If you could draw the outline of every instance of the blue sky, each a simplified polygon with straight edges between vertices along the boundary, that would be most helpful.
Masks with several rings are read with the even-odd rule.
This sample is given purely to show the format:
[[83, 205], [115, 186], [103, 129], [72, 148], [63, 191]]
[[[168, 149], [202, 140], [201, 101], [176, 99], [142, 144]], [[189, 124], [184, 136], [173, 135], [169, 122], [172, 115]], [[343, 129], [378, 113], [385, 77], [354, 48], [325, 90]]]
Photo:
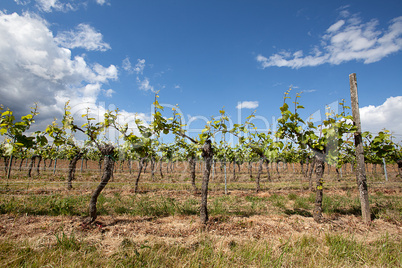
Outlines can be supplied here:
[[203, 126], [205, 119], [218, 115], [223, 106], [233, 122], [237, 123], [256, 110], [256, 123], [261, 129], [274, 128], [273, 121], [279, 117], [284, 93], [292, 85], [294, 93], [303, 91], [300, 102], [307, 108], [300, 113], [306, 118], [311, 114], [324, 114], [326, 105], [345, 99], [350, 103], [349, 73], [357, 73], [362, 122], [363, 129], [377, 132], [383, 128], [391, 129], [398, 141], [402, 139], [402, 74], [402, 2], [398, 0], [369, 1], [265, 1], [223, 0], [219, 1], [165, 0], [120, 1], [112, 0], [63, 1], [59, 0], [3, 0], [0, 5], [0, 103], [20, 114], [27, 113], [34, 102], [38, 102], [40, 107], [37, 127], [42, 129], [56, 117], [61, 118], [63, 103], [69, 99], [77, 116], [87, 107], [102, 114], [104, 109], [119, 107], [128, 123], [135, 115], [149, 121], [155, 91], [159, 91], [160, 102], [169, 106], [178, 104], [191, 129]]

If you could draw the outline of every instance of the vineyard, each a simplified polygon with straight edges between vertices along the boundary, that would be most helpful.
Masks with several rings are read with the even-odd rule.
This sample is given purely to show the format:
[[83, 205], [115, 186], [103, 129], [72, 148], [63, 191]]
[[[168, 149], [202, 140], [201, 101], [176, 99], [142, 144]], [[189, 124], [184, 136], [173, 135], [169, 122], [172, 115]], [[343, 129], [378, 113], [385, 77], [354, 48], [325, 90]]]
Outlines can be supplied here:
[[[3, 106], [0, 121], [0, 132], [3, 138], [0, 149], [2, 160], [0, 167], [0, 246], [2, 267], [39, 266], [166, 266], [193, 267], [250, 266], [255, 267], [290, 266], [353, 266], [396, 267], [402, 265], [402, 199], [402, 149], [387, 130], [377, 133], [361, 133], [344, 101], [340, 103], [339, 114], [328, 109], [325, 119], [318, 125], [302, 120], [299, 111], [305, 108], [300, 104], [300, 94], [294, 95], [290, 90], [285, 93], [277, 130], [261, 133], [252, 122], [252, 113], [243, 124], [229, 124], [229, 117], [223, 109], [205, 125], [204, 129], [196, 136], [189, 135], [176, 108], [166, 111], [158, 102], [159, 96], [155, 95], [153, 120], [149, 123], [136, 119], [133, 126], [121, 123], [119, 110], [107, 111], [101, 120], [96, 120], [89, 110], [77, 117], [66, 102], [60, 123], [56, 120], [42, 131], [28, 132], [41, 109], [33, 107], [31, 113], [16, 120], [12, 112]], [[118, 142], [109, 140], [106, 133], [111, 130], [119, 134]], [[360, 136], [363, 166], [359, 162], [359, 140]], [[236, 144], [227, 142], [227, 136], [235, 137]], [[164, 136], [170, 137], [173, 141], [169, 143], [162, 142]]]

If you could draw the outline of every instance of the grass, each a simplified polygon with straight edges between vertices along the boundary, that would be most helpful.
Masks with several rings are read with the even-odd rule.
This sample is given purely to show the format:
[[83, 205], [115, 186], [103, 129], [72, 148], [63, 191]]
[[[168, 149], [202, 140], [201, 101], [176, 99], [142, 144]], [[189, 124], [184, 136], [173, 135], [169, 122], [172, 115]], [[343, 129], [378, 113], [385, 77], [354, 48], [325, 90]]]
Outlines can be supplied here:
[[266, 240], [238, 240], [217, 238], [207, 234], [199, 237], [191, 243], [185, 244], [171, 244], [164, 242], [136, 242], [129, 238], [124, 238], [114, 253], [107, 257], [103, 257], [97, 245], [92, 244], [84, 239], [78, 239], [73, 234], [67, 235], [61, 232], [55, 242], [42, 246], [37, 246], [34, 242], [22, 241], [13, 242], [9, 241], [0, 243], [0, 267], [40, 267], [45, 266], [52, 267], [89, 267], [211, 267], [327, 267], [397, 267], [401, 265], [401, 242], [391, 241], [387, 235], [370, 243], [360, 242], [352, 237], [328, 234], [323, 239], [308, 235], [284, 239], [278, 243]]
[[360, 206], [360, 202], [358, 198], [359, 197], [349, 197], [341, 195], [324, 195], [323, 202], [323, 211], [324, 213], [333, 214], [338, 213], [336, 214], [349, 215], [355, 215], [357, 216], [361, 214]]
[[286, 198], [283, 196], [275, 193], [268, 198], [268, 199], [274, 207], [281, 208], [279, 209], [284, 209], [285, 207]]
[[72, 235], [68, 236], [63, 233], [57, 236], [57, 242], [47, 245], [38, 245], [33, 242], [25, 241], [1, 241], [0, 246], [0, 266], [3, 267], [82, 267], [91, 267], [91, 266], [104, 263], [101, 254], [94, 245], [92, 245], [86, 241], [80, 241]]
[[[158, 244], [146, 247], [137, 245], [127, 248], [123, 248], [112, 257], [111, 264], [119, 263], [123, 267], [138, 267], [142, 266], [149, 267], [223, 267], [308, 267], [322, 267], [326, 266], [337, 267], [351, 266], [356, 267], [374, 266], [379, 267], [395, 267], [401, 264], [398, 248], [400, 244], [393, 243], [384, 248], [381, 244], [384, 239], [377, 241], [372, 245], [367, 245], [349, 238], [342, 238], [338, 236], [329, 236], [323, 241], [310, 236], [304, 236], [294, 240], [290, 239], [285, 241], [278, 247], [267, 241], [236, 242], [232, 241], [226, 243], [207, 237], [190, 246]], [[380, 258], [369, 258], [371, 253]], [[329, 255], [325, 250], [329, 246]]]
[[1, 198], [0, 209], [0, 213], [5, 214], [7, 213], [12, 214], [39, 215], [49, 215], [53, 216], [62, 215], [81, 215], [85, 214], [84, 205], [89, 203], [89, 198], [84, 196], [63, 196], [59, 194], [55, 194], [53, 195], [45, 195], [43, 196], [39, 195], [13, 196], [9, 197], [2, 195]]
[[402, 265], [402, 242], [390, 241], [389, 236], [387, 235], [368, 245], [357, 241], [353, 238], [346, 238], [340, 235], [328, 235], [325, 236], [325, 244], [329, 249], [329, 260], [335, 263], [344, 263], [345, 266], [362, 266], [366, 265], [369, 266], [396, 267]]
[[[316, 195], [306, 190], [308, 184], [305, 180], [301, 189], [300, 178], [273, 177], [273, 182], [268, 182], [265, 178], [261, 183], [262, 191], [255, 193], [255, 184], [243, 173], [237, 182], [228, 182], [229, 195], [223, 194], [224, 185], [219, 178], [211, 181], [208, 202], [211, 229], [206, 231], [190, 229], [189, 233], [181, 233], [180, 228], [169, 222], [173, 219], [191, 219], [191, 221], [176, 221], [180, 224], [189, 225], [198, 220], [200, 196], [195, 194], [187, 177], [168, 174], [164, 180], [160, 179], [150, 182], [148, 173], [140, 180], [140, 194], [132, 193], [133, 181], [127, 182], [126, 174], [117, 174], [99, 197], [97, 205], [99, 217], [102, 222], [102, 216], [116, 218], [114, 225], [95, 227], [84, 231], [71, 223], [72, 219], [88, 216], [88, 206], [91, 192], [98, 183], [98, 173], [94, 171], [78, 174], [73, 191], [66, 191], [64, 177], [47, 175], [30, 179], [18, 175], [11, 178], [8, 190], [0, 184], [0, 213], [5, 223], [9, 219], [23, 218], [39, 220], [43, 217], [69, 216], [56, 218], [70, 228], [54, 229], [48, 222], [43, 233], [49, 240], [32, 239], [17, 232], [12, 235], [0, 225], [0, 267], [172, 267], [369, 267], [402, 267], [402, 239], [400, 235], [388, 235], [383, 229], [372, 231], [378, 236], [363, 238], [364, 229], [354, 229], [360, 215], [360, 205], [354, 176], [342, 178], [341, 182], [327, 178], [324, 191], [323, 210], [325, 217], [331, 220], [346, 216], [351, 225], [339, 231], [308, 226]], [[374, 220], [383, 220], [391, 226], [402, 226], [402, 200], [400, 196], [400, 182], [393, 181], [384, 185], [383, 179], [369, 180], [371, 212]], [[111, 249], [107, 246], [112, 236], [117, 246]], [[129, 228], [119, 221], [119, 217], [130, 223]], [[24, 230], [27, 226], [12, 226]], [[147, 232], [140, 232], [140, 224]], [[196, 187], [201, 188], [199, 179]], [[379, 228], [376, 221], [373, 228]]]
[[[122, 196], [120, 192], [112, 192], [99, 195], [97, 206], [99, 215], [123, 215], [159, 217], [178, 215], [195, 215], [199, 213], [199, 196], [188, 195], [188, 191], [171, 193], [167, 192], [167, 196], [156, 193], [135, 194]], [[254, 215], [291, 215], [295, 214], [310, 217], [316, 194], [300, 195], [295, 192], [291, 192], [287, 194], [276, 193], [262, 197], [252, 193], [245, 195], [238, 195], [234, 193], [229, 195], [219, 194], [209, 194], [209, 211], [210, 215], [239, 216], [248, 217]], [[88, 207], [90, 195], [66, 195], [61, 193], [40, 195], [31, 193], [27, 195], [19, 195], [9, 196], [5, 194], [0, 195], [0, 214], [32, 215], [46, 215], [55, 216], [60, 215], [84, 217], [88, 215]], [[402, 223], [402, 201], [398, 195], [390, 195], [379, 192], [370, 196], [372, 218], [385, 220], [392, 223]], [[324, 194], [323, 205], [323, 212], [328, 215], [361, 215], [360, 202], [356, 194], [348, 193], [344, 194]]]

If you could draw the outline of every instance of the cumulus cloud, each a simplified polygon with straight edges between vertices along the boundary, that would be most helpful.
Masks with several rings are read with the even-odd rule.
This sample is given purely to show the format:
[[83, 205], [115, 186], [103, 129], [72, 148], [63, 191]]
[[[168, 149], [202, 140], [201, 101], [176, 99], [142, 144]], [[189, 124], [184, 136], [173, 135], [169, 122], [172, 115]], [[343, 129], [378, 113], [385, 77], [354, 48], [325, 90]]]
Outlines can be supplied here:
[[105, 90], [104, 93], [105, 96], [110, 98], [110, 96], [111, 98], [113, 94], [116, 93], [113, 89], [107, 89], [109, 90]]
[[242, 101], [244, 102], [239, 102], [237, 106], [235, 107], [238, 109], [254, 109], [258, 107], [259, 106], [259, 102], [257, 101]]
[[268, 57], [259, 54], [256, 59], [261, 65], [263, 69], [271, 66], [297, 68], [311, 66], [316, 66], [328, 63], [338, 65], [344, 62], [353, 61], [362, 61], [367, 64], [379, 61], [391, 54], [402, 50], [402, 16], [394, 18], [390, 21], [388, 29], [385, 31], [377, 29], [379, 22], [375, 19], [365, 23], [356, 15], [351, 15], [343, 9], [341, 16], [349, 17], [340, 20], [331, 25], [322, 36], [320, 44], [313, 47], [315, 48], [306, 55], [300, 50], [293, 53], [285, 50], [279, 52]]
[[376, 106], [371, 105], [364, 107], [360, 108], [360, 113], [362, 129], [364, 131], [369, 131], [373, 133], [377, 133], [383, 129], [389, 130], [394, 133], [398, 134], [402, 134], [402, 122], [400, 118], [402, 114], [402, 96], [397, 96], [388, 98], [382, 105]]
[[56, 42], [63, 47], [72, 49], [77, 48], [83, 48], [89, 51], [105, 51], [111, 49], [110, 45], [104, 42], [102, 34], [96, 31], [94, 28], [87, 24], [82, 23], [77, 26], [75, 30], [65, 31], [58, 33], [55, 39]]
[[109, 82], [118, 78], [118, 71], [115, 65], [103, 66], [97, 63], [90, 63], [82, 56], [72, 57], [71, 49], [62, 46], [56, 41], [46, 21], [36, 15], [27, 13], [20, 15], [16, 13], [8, 14], [0, 12], [0, 89], [1, 103], [12, 110], [18, 116], [29, 113], [29, 107], [33, 106], [34, 102], [38, 103], [40, 113], [37, 122], [43, 122], [37, 128], [42, 129], [55, 117], [61, 118], [64, 103], [69, 100], [71, 105], [77, 111], [83, 112], [89, 106], [95, 106], [99, 94], [105, 92], [107, 97], [113, 93], [111, 89], [104, 91], [102, 87]]

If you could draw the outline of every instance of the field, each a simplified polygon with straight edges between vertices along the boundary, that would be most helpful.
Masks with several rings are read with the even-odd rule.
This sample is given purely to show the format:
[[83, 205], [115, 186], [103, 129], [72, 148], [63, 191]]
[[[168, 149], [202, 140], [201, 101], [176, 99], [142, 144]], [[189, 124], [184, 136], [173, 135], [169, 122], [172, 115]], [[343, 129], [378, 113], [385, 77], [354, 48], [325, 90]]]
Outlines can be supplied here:
[[[334, 168], [325, 171], [324, 197], [323, 208], [325, 222], [320, 224], [313, 221], [312, 212], [315, 196], [308, 188], [308, 180], [300, 174], [300, 167], [289, 164], [286, 170], [282, 164], [277, 174], [275, 167], [271, 171], [271, 181], [264, 172], [261, 182], [261, 191], [256, 194], [254, 179], [250, 179], [245, 163], [233, 179], [232, 166], [228, 169], [226, 194], [223, 174], [218, 164], [210, 181], [208, 204], [210, 216], [207, 226], [199, 223], [199, 211], [200, 195], [192, 189], [185, 163], [180, 163], [172, 169], [163, 166], [164, 178], [160, 177], [159, 170], [152, 179], [149, 169], [140, 178], [140, 193], [133, 192], [135, 178], [137, 174], [135, 164], [131, 175], [126, 167], [117, 164], [113, 179], [106, 187], [98, 200], [98, 218], [94, 225], [82, 224], [88, 215], [88, 206], [91, 193], [101, 179], [96, 163], [89, 162], [82, 171], [78, 165], [72, 191], [66, 189], [66, 162], [59, 161], [55, 176], [51, 166], [28, 179], [24, 165], [21, 171], [13, 169], [11, 178], [6, 181], [3, 166], [0, 172], [0, 267], [246, 267], [402, 267], [402, 179], [398, 177], [394, 166], [388, 166], [388, 183], [378, 167], [376, 173], [369, 169], [368, 176], [372, 224], [368, 226], [362, 223], [355, 175], [345, 167], [343, 176], [339, 179]], [[197, 168], [197, 187], [200, 188], [201, 168]]]

